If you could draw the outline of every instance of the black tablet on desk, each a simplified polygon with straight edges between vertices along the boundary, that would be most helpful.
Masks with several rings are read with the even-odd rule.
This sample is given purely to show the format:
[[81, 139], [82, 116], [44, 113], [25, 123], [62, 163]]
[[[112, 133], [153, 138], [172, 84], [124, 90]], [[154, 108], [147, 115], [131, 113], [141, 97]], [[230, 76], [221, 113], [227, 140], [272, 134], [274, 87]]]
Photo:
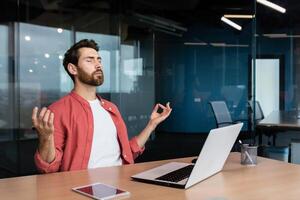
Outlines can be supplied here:
[[101, 183], [93, 183], [95, 184], [86, 185], [73, 188], [72, 189], [72, 190], [84, 195], [85, 195], [98, 200], [106, 200], [120, 198], [129, 197], [130, 193], [127, 191], [119, 189], [113, 186], [108, 185]]

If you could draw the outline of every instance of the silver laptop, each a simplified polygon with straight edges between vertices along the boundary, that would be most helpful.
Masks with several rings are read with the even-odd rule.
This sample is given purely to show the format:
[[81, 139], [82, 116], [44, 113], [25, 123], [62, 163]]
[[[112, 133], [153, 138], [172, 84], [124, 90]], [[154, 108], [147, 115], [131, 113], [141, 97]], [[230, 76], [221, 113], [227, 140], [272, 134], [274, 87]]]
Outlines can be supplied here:
[[221, 171], [236, 140], [243, 125], [243, 123], [236, 124], [211, 130], [208, 136], [195, 164], [187, 163], [175, 162], [171, 162], [163, 165], [140, 173], [130, 177], [134, 180], [143, 182], [156, 184], [180, 188], [188, 188], [201, 181]]

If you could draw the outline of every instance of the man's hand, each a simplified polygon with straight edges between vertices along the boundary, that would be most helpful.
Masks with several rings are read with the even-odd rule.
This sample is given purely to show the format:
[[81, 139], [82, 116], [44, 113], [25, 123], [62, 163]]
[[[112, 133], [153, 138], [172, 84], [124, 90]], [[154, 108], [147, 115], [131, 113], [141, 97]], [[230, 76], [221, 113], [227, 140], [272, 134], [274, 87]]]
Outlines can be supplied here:
[[[150, 124], [156, 128], [156, 126], [166, 119], [170, 114], [172, 110], [170, 107], [170, 103], [168, 102], [165, 106], [161, 104], [156, 104], [156, 105], [153, 110], [151, 115], [150, 118], [149, 124]], [[160, 113], [159, 114], [158, 110], [160, 107], [163, 111]]]
[[34, 127], [37, 131], [39, 140], [38, 149], [40, 155], [43, 160], [49, 163], [50, 163], [55, 159], [55, 155], [54, 136], [53, 138], [54, 132], [54, 113], [45, 107], [41, 110], [39, 114], [38, 113], [38, 109], [36, 106], [33, 110], [32, 115], [32, 122]]
[[[144, 129], [137, 137], [137, 141], [138, 145], [142, 148], [145, 144], [151, 134], [151, 133], [156, 127], [156, 126], [166, 119], [170, 114], [172, 110], [170, 107], [170, 103], [168, 102], [165, 106], [161, 104], [156, 104], [151, 114], [149, 123], [147, 125]], [[159, 108], [163, 109], [162, 110], [162, 112], [158, 112]]]
[[47, 140], [53, 135], [54, 131], [54, 113], [53, 113], [48, 109], [45, 107], [44, 106], [38, 115], [38, 109], [36, 106], [33, 110], [32, 115], [32, 121], [33, 125], [37, 131], [39, 139], [44, 141]]

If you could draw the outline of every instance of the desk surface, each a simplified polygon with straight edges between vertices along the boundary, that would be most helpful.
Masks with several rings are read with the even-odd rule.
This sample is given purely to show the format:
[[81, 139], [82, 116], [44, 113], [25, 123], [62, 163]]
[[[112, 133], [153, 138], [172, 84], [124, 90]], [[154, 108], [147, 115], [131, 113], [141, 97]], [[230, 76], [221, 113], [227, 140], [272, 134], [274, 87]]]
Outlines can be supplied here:
[[298, 116], [298, 111], [274, 111], [264, 119], [257, 124], [258, 127], [261, 128], [268, 127], [272, 127], [277, 128], [275, 127], [286, 129], [291, 129], [300, 130], [300, 120]]
[[[273, 160], [262, 158], [258, 158], [258, 165], [254, 167], [244, 166], [240, 165], [240, 153], [231, 153], [222, 172], [186, 190], [173, 188], [131, 181], [130, 176], [147, 169], [166, 163], [171, 160], [151, 162], [117, 167], [101, 168], [90, 170], [68, 172], [56, 173], [45, 175], [38, 175], [5, 179], [0, 179], [0, 189], [1, 199], [28, 199], [32, 200], [37, 199], [53, 199], [57, 200], [62, 199], [70, 199], [75, 200], [80, 199], [84, 200], [89, 198], [71, 191], [72, 187], [98, 182], [102, 182], [108, 184], [127, 190], [132, 194], [129, 199], [144, 200], [150, 200], [170, 199], [175, 200], [190, 199], [188, 200], [197, 199], [214, 200], [218, 199], [235, 200], [239, 200], [270, 199], [274, 200], [279, 199], [299, 199], [300, 195], [299, 184], [300, 186], [300, 166]], [[176, 159], [185, 162], [190, 162], [192, 158]]]

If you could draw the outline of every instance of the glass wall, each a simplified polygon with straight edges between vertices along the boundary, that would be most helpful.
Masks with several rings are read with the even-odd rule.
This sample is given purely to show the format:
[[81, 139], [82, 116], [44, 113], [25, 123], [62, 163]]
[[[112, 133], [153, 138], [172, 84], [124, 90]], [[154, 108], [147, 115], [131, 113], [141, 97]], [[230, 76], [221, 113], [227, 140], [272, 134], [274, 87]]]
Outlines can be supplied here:
[[[252, 55], [253, 30], [252, 25], [253, 21], [248, 19], [240, 22], [243, 22], [242, 30], [238, 31], [227, 24], [221, 23], [212, 27], [207, 28], [205, 24], [201, 23], [196, 23], [186, 27], [189, 30], [181, 37], [163, 34], [156, 42], [156, 52], [157, 82], [156, 92], [161, 102], [171, 101], [174, 108], [173, 113], [169, 120], [161, 126], [161, 130], [175, 132], [181, 132], [198, 134], [207, 132], [211, 129], [219, 126], [220, 121], [216, 121], [215, 114], [210, 103], [216, 101], [224, 101], [229, 112], [221, 114], [230, 116], [230, 121], [225, 121], [221, 123], [229, 123], [232, 121], [244, 121], [243, 131], [247, 131], [252, 129], [248, 124], [248, 96], [252, 93], [248, 86], [249, 82], [248, 72], [249, 70], [249, 59]], [[253, 5], [249, 3], [249, 8]], [[215, 19], [220, 21], [221, 18]]]
[[[222, 101], [228, 110], [227, 120], [245, 122], [241, 136], [249, 139], [254, 128], [254, 114], [249, 107], [249, 101], [259, 101], [266, 116], [274, 110], [296, 110], [300, 107], [298, 89], [300, 81], [299, 75], [299, 37], [298, 2], [291, 0], [282, 2], [273, 0], [288, 10], [284, 15], [253, 1], [213, 1], [209, 2], [195, 1], [156, 1], [129, 0], [123, 1], [114, 0], [110, 1], [54, 1], [4, 0], [3, 5], [5, 12], [0, 17], [0, 92], [0, 144], [0, 177], [23, 175], [36, 173], [33, 158], [37, 143], [37, 135], [31, 128], [31, 111], [34, 106], [42, 107], [49, 105], [72, 90], [73, 83], [62, 66], [62, 61], [65, 51], [74, 43], [84, 38], [93, 39], [99, 44], [104, 67], [105, 83], [96, 90], [103, 97], [117, 104], [127, 126], [129, 137], [137, 135], [147, 124], [151, 112], [156, 102], [164, 104], [170, 102], [173, 109], [171, 116], [157, 128], [157, 134], [170, 133], [165, 144], [161, 146], [159, 152], [168, 152], [168, 141], [182, 133], [186, 139], [193, 135], [206, 135], [211, 129], [219, 126], [211, 103]], [[224, 20], [224, 16], [241, 27], [238, 30]], [[229, 15], [248, 14], [247, 18], [233, 17]], [[281, 138], [281, 143], [285, 145], [289, 139]], [[178, 147], [177, 151], [186, 151]], [[154, 144], [156, 138], [152, 137]]]
[[[299, 31], [300, 26], [298, 17], [299, 9], [299, 1], [288, 0], [286, 1], [272, 1], [286, 10], [285, 12], [279, 11], [258, 3], [256, 3], [256, 27], [257, 31], [256, 36], [257, 45], [256, 50], [256, 77], [255, 75], [256, 84], [255, 88], [256, 100], [260, 102], [263, 111], [266, 117], [274, 111], [286, 111], [297, 112], [299, 107], [299, 64], [299, 46]], [[288, 146], [292, 139], [299, 139], [299, 134], [295, 131], [285, 131], [284, 135], [279, 132], [276, 142], [278, 146]], [[262, 72], [268, 69], [267, 73], [262, 74], [257, 72]], [[267, 138], [265, 138], [264, 144], [268, 143]], [[293, 117], [291, 114], [291, 118], [297, 119], [297, 115]]]
[[47, 106], [72, 89], [72, 82], [65, 72], [62, 66], [62, 61], [65, 51], [69, 48], [72, 43], [71, 36], [71, 31], [65, 29], [61, 32], [55, 27], [51, 27], [22, 23], [17, 24], [19, 32], [18, 37], [19, 41], [18, 48], [19, 52], [18, 67], [19, 82], [18, 82], [20, 94], [20, 129], [24, 130], [28, 129], [20, 138], [25, 138], [36, 137], [35, 133], [31, 131], [31, 113], [34, 106], [42, 107]]
[[103, 60], [105, 79], [105, 83], [96, 90], [101, 96], [117, 104], [127, 124], [129, 137], [135, 136], [142, 130], [149, 119], [150, 113], [154, 105], [154, 75], [153, 52], [153, 32], [142, 37], [129, 35], [127, 28], [132, 23], [126, 17], [122, 18], [118, 2], [104, 1], [91, 3], [81, 2], [62, 2], [26, 1], [16, 2], [7, 1], [5, 5], [8, 10], [17, 11], [12, 20], [3, 14], [1, 20], [8, 23], [0, 25], [0, 37], [1, 41], [0, 50], [1, 89], [0, 120], [0, 138], [1, 144], [0, 177], [6, 177], [36, 173], [33, 158], [37, 143], [37, 134], [32, 129], [31, 115], [33, 107], [38, 106], [39, 108], [49, 105], [71, 91], [73, 87], [73, 82], [63, 68], [62, 63], [65, 51], [74, 43], [82, 39], [94, 39], [100, 46], [99, 53]]

